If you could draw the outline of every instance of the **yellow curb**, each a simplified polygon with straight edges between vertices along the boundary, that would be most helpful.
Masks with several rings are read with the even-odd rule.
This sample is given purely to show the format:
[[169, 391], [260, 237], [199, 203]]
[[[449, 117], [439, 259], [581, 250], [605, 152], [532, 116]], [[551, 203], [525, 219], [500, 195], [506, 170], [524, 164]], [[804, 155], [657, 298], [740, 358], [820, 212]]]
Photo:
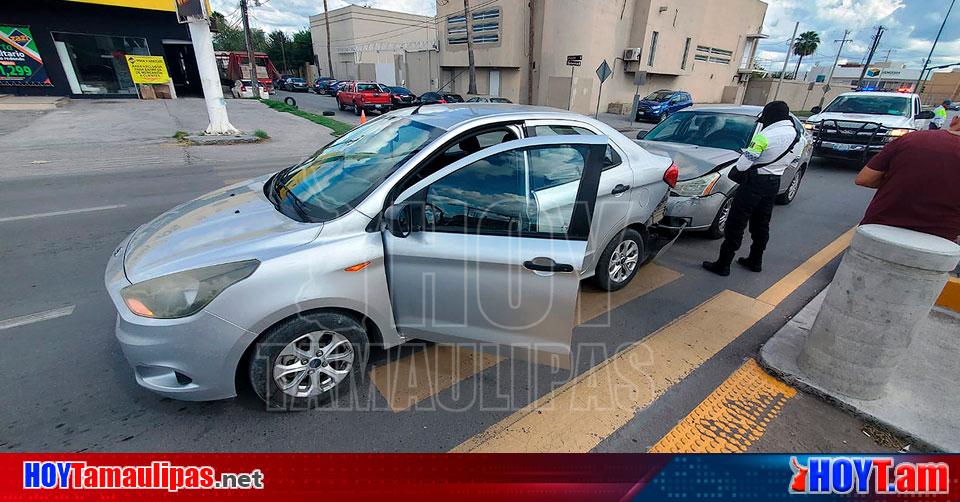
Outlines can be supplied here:
[[936, 305], [955, 311], [960, 312], [960, 278], [950, 277], [936, 303]]

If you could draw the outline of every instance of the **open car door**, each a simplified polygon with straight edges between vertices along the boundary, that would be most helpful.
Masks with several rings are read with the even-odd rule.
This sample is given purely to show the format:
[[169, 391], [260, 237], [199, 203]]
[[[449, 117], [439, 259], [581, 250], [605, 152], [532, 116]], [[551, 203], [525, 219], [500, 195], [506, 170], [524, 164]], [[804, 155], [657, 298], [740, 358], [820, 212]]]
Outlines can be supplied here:
[[514, 356], [569, 369], [571, 340], [581, 271], [595, 205], [603, 157], [609, 139], [605, 136], [569, 135], [530, 138], [510, 141], [476, 152], [424, 178], [400, 194], [393, 205], [385, 209], [382, 230], [390, 295], [396, 324], [403, 336], [445, 343], [471, 342], [483, 349], [492, 346], [508, 346]]

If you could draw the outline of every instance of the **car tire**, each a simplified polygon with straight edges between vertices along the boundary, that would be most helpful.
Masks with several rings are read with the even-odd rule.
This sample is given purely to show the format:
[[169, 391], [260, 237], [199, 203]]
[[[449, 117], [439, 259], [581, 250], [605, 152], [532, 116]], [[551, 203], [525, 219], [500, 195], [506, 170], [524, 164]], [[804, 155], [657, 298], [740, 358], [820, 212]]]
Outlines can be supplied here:
[[345, 111], [346, 109], [346, 108], [342, 102], [338, 99], [337, 101], [338, 107], [340, 111]]
[[[325, 311], [290, 318], [273, 327], [256, 343], [250, 356], [248, 372], [251, 384], [259, 398], [265, 402], [269, 410], [304, 410], [317, 407], [348, 394], [352, 388], [357, 387], [363, 377], [369, 354], [369, 340], [363, 325], [351, 316], [339, 312]], [[276, 374], [284, 366], [295, 366], [285, 375]], [[292, 386], [284, 390], [281, 384]], [[325, 352], [325, 347], [332, 352]]]
[[608, 244], [599, 258], [594, 276], [596, 284], [602, 289], [608, 291], [615, 291], [621, 289], [630, 283], [645, 260], [645, 245], [642, 235], [634, 229], [627, 228], [615, 236]]
[[787, 189], [784, 193], [777, 195], [776, 202], [781, 205], [788, 205], [794, 200], [799, 190], [802, 179], [806, 169], [803, 167], [798, 170]]
[[727, 220], [728, 220], [733, 200], [733, 196], [731, 195], [725, 199], [721, 205], [719, 210], [707, 232], [707, 236], [712, 239], [719, 239], [724, 237], [724, 232]]

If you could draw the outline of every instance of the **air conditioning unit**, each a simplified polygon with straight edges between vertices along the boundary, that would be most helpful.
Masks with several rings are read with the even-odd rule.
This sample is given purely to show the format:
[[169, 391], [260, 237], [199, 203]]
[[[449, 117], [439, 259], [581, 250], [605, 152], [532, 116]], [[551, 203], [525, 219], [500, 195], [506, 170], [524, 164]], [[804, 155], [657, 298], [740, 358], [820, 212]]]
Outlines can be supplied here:
[[639, 61], [641, 56], [641, 48], [629, 48], [624, 50], [623, 56], [623, 60], [628, 62], [631, 61]]

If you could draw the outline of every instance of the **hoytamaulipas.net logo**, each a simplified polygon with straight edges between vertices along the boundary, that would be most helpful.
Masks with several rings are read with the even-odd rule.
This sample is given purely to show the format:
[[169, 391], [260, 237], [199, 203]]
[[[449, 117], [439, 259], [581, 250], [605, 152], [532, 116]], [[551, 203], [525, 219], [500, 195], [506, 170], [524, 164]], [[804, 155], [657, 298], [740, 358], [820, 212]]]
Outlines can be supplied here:
[[949, 489], [949, 465], [941, 462], [932, 462], [920, 463], [909, 461], [897, 461], [892, 457], [808, 457], [803, 465], [795, 457], [791, 457], [790, 464], [793, 474], [789, 487], [790, 493], [817, 494], [947, 494]]
[[234, 473], [218, 472], [212, 466], [190, 466], [174, 465], [166, 461], [154, 461], [147, 465], [127, 466], [103, 465], [91, 465], [82, 461], [23, 461], [24, 472], [23, 485], [24, 489], [144, 489], [165, 490], [171, 492], [194, 489], [264, 489], [264, 474], [258, 469], [248, 472]]

